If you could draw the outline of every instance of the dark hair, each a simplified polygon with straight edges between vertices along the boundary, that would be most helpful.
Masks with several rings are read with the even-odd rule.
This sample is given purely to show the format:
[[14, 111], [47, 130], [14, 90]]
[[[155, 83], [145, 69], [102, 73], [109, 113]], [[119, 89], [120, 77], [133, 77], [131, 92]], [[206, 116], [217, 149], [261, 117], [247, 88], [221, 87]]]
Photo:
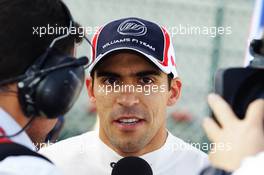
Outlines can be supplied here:
[[[17, 76], [24, 73], [29, 66], [42, 54], [43, 54], [54, 38], [58, 37], [58, 35], [50, 35], [46, 34], [41, 37], [39, 35], [33, 34], [33, 28], [42, 27], [49, 25], [52, 26], [56, 26], [69, 27], [69, 19], [62, 6], [60, 0], [0, 0], [0, 25], [1, 23], [0, 32], [0, 80], [2, 80]], [[57, 43], [53, 46], [60, 51], [69, 54], [72, 49], [73, 49], [74, 45], [75, 36], [71, 35]]]

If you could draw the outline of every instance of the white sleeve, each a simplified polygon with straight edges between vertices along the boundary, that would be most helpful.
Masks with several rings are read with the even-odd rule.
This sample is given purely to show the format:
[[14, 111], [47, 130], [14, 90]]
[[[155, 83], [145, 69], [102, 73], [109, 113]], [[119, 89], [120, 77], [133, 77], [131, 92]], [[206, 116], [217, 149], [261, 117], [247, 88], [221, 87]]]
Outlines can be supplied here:
[[1, 161], [0, 162], [0, 175], [62, 175], [58, 169], [52, 164], [45, 160], [37, 157], [29, 156], [11, 156]]
[[253, 157], [245, 158], [247, 159], [243, 160], [241, 165], [239, 169], [235, 171], [232, 175], [264, 175], [264, 152], [262, 152]]

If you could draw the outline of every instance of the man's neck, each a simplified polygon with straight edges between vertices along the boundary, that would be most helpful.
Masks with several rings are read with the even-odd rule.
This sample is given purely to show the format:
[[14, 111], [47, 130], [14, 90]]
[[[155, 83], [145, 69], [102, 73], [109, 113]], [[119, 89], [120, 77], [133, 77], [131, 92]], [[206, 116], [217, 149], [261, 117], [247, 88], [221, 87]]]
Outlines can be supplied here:
[[16, 95], [12, 94], [10, 95], [0, 95], [0, 107], [6, 112], [22, 127], [26, 125], [29, 119], [25, 118], [23, 113], [19, 105], [19, 103]]
[[105, 135], [99, 132], [99, 136], [102, 141], [113, 150], [121, 156], [123, 157], [132, 156], [141, 156], [148, 153], [152, 152], [159, 149], [164, 145], [166, 141], [168, 136], [168, 131], [167, 133], [166, 127], [161, 127], [159, 131], [157, 133], [151, 140], [144, 148], [139, 150], [135, 152], [124, 152], [118, 149], [113, 145], [110, 142]]

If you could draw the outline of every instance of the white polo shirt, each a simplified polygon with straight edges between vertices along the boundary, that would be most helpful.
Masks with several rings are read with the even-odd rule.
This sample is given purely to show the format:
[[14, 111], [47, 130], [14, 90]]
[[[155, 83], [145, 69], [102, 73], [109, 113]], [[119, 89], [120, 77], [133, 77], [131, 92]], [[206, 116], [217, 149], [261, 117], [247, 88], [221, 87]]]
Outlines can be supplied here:
[[[65, 175], [71, 175], [75, 174], [82, 175], [110, 175], [112, 170], [111, 163], [119, 161], [122, 157], [101, 141], [99, 137], [98, 131], [92, 131], [81, 135], [64, 140], [40, 150], [40, 152], [49, 158], [62, 170]], [[198, 175], [203, 168], [208, 165], [208, 159], [206, 154], [184, 142], [178, 138], [169, 133], [165, 144], [159, 149], [140, 157], [144, 159], [149, 163], [152, 168], [154, 175]]]
[[[30, 156], [12, 156], [8, 157], [2, 161], [0, 161], [0, 175], [59, 175], [61, 174], [54, 165], [41, 158]], [[3, 129], [6, 135], [11, 135], [21, 130], [21, 128], [12, 117], [1, 108], [0, 109], [0, 127], [2, 131]], [[22, 133], [15, 137], [11, 138], [12, 141], [16, 143], [20, 144], [34, 151], [35, 151], [35, 148], [27, 134], [23, 131]]]

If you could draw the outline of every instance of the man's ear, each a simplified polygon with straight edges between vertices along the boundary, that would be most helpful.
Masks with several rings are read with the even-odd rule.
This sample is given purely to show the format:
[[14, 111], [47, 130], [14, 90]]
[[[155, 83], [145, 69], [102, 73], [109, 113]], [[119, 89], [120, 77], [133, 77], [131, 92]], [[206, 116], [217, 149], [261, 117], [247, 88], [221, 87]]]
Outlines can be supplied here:
[[93, 89], [93, 85], [92, 81], [93, 81], [91, 77], [88, 77], [86, 80], [86, 85], [88, 93], [88, 97], [89, 96], [91, 102], [94, 103], [95, 103], [96, 99], [95, 98]]
[[167, 103], [168, 106], [171, 106], [175, 104], [179, 98], [181, 94], [181, 88], [182, 84], [180, 79], [178, 78], [174, 78], [176, 79], [172, 79], [171, 82], [171, 86], [169, 94], [169, 97]]

